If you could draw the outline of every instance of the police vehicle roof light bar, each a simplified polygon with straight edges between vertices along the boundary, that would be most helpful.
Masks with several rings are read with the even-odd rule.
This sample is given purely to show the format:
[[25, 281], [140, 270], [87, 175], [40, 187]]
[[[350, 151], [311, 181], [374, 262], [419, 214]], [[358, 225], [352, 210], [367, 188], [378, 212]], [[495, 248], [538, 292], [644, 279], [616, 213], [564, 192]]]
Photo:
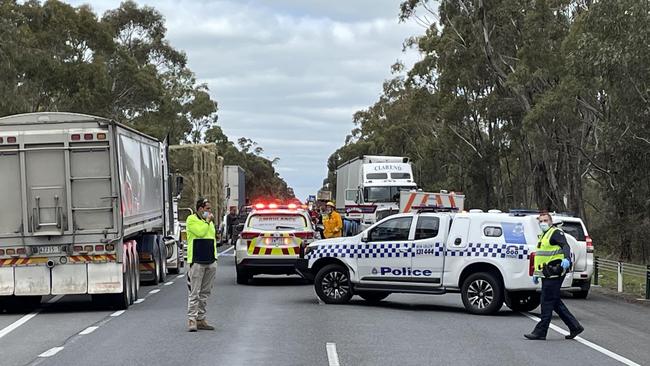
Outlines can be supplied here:
[[539, 210], [531, 209], [510, 209], [509, 212], [511, 214], [514, 216], [523, 216], [539, 214], [540, 212]]
[[417, 213], [430, 212], [457, 212], [460, 210], [456, 207], [452, 207], [432, 206], [415, 206], [411, 208], [418, 211], [417, 212]]

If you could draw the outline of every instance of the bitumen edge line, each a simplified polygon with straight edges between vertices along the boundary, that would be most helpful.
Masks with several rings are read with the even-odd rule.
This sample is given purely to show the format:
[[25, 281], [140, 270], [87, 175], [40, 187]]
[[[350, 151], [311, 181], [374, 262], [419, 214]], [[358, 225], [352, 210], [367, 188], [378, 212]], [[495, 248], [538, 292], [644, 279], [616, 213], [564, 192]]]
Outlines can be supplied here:
[[326, 343], [326, 347], [328, 359], [329, 366], [340, 366], [338, 355], [335, 343]]
[[[13, 331], [24, 324], [31, 319], [40, 313], [44, 309], [39, 309], [25, 315], [6, 327], [0, 330], [0, 339]], [[64, 295], [57, 295], [51, 299], [46, 302], [48, 304], [52, 304], [60, 300]]]
[[[622, 356], [605, 348], [578, 336], [574, 340], [607, 356], [626, 365], [631, 366], [641, 366], [641, 365]], [[562, 335], [567, 335], [570, 333], [558, 326], [551, 323], [549, 327], [556, 332]], [[542, 319], [529, 313], [522, 312], [523, 315], [536, 322], [538, 322]]]

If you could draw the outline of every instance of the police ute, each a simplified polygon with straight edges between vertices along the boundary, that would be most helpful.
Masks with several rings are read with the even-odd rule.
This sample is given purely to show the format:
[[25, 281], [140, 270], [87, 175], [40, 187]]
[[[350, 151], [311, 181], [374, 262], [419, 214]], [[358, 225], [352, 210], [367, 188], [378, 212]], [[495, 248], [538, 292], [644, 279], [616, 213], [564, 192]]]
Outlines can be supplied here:
[[[443, 209], [428, 207], [412, 212], [393, 215], [382, 220], [355, 236], [315, 241], [305, 248], [303, 257], [297, 261], [297, 270], [303, 277], [314, 280], [315, 292], [322, 301], [329, 304], [346, 304], [355, 294], [370, 302], [380, 302], [392, 293], [436, 294], [460, 293], [465, 308], [472, 314], [491, 314], [499, 311], [504, 303], [514, 311], [530, 311], [540, 304], [539, 286], [531, 281], [535, 251], [541, 233], [536, 216], [511, 212], [473, 210], [456, 214], [453, 209]], [[568, 273], [563, 286], [571, 286], [574, 273]], [[574, 238], [567, 235], [568, 244], [573, 244]]]
[[307, 212], [294, 202], [287, 205], [257, 203], [247, 217], [235, 246], [236, 274], [238, 284], [246, 284], [256, 274], [296, 274], [295, 269], [296, 261], [305, 247], [315, 239], [315, 231], [312, 225], [311, 219]]

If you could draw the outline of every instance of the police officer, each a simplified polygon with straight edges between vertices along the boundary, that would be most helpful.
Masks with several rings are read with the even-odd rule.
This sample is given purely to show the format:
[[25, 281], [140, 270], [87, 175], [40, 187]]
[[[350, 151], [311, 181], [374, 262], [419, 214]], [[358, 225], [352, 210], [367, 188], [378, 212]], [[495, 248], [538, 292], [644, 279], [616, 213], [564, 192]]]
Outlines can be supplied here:
[[215, 328], [206, 322], [206, 306], [213, 284], [217, 267], [217, 249], [215, 235], [214, 216], [211, 211], [211, 204], [207, 199], [201, 198], [196, 202], [196, 212], [188, 217], [186, 221], [187, 239], [188, 244], [187, 253], [187, 261], [189, 265], [188, 278], [189, 297], [188, 302], [188, 331], [193, 332], [200, 330], [214, 330]]
[[571, 259], [570, 247], [562, 230], [552, 225], [552, 216], [548, 213], [543, 213], [538, 216], [538, 221], [543, 233], [539, 242], [535, 253], [533, 282], [538, 285], [540, 277], [542, 282], [541, 309], [541, 319], [532, 332], [523, 336], [529, 340], [545, 340], [554, 310], [570, 330], [570, 334], [564, 337], [568, 339], [572, 339], [585, 330], [561, 300], [561, 287], [567, 271], [571, 266]]

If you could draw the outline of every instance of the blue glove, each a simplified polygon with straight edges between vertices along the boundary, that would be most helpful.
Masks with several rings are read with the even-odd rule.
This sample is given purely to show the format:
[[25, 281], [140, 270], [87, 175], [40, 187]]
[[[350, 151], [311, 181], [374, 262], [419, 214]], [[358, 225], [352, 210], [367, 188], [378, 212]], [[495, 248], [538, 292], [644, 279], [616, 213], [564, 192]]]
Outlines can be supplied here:
[[561, 263], [561, 265], [564, 270], [568, 270], [571, 264], [569, 260], [570, 259], [564, 258]]
[[535, 285], [539, 284], [539, 277], [537, 276], [533, 276], [532, 279], [533, 284], [535, 284]]

